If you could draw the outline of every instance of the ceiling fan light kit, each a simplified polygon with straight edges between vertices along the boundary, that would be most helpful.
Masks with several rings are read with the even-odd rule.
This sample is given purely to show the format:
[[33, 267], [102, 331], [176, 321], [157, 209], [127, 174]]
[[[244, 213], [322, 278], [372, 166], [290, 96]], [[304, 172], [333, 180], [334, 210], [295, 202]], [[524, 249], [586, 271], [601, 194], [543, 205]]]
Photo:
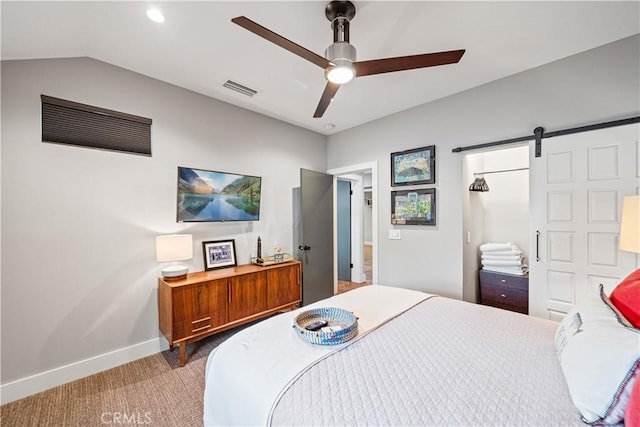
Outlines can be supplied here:
[[355, 76], [355, 72], [351, 64], [345, 61], [342, 65], [337, 65], [334, 67], [332, 67], [326, 71], [326, 78], [331, 82], [337, 84], [344, 84], [349, 82]]
[[343, 84], [348, 82], [355, 77], [355, 71], [353, 64], [356, 60], [356, 48], [349, 43], [349, 29], [350, 21], [355, 15], [355, 7], [350, 1], [332, 1], [326, 6], [325, 14], [332, 26], [334, 43], [329, 46], [325, 51], [325, 56], [332, 64], [325, 69], [325, 76], [328, 81], [337, 84]]
[[[355, 77], [355, 70], [353, 66], [353, 61], [348, 58], [338, 58], [331, 61], [335, 65], [328, 67], [325, 71], [326, 79], [333, 83], [340, 84], [347, 83]], [[335, 46], [337, 44], [333, 44], [330, 48]], [[350, 44], [349, 47], [354, 48]], [[355, 47], [354, 49], [353, 49], [355, 54]]]
[[332, 1], [326, 5], [325, 14], [331, 24], [333, 32], [333, 43], [325, 51], [325, 58], [281, 36], [243, 16], [232, 18], [232, 22], [277, 45], [325, 69], [325, 77], [328, 81], [314, 114], [314, 118], [322, 117], [341, 85], [347, 83], [355, 77], [443, 65], [459, 62], [465, 50], [450, 51], [356, 62], [356, 48], [349, 43], [350, 22], [355, 16], [356, 10], [354, 4], [349, 1]]

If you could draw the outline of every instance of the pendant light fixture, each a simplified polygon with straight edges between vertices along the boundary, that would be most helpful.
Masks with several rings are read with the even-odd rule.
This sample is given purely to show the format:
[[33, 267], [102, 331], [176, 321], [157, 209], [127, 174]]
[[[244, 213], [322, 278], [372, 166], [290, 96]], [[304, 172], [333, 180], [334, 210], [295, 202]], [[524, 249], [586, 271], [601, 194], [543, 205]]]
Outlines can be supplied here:
[[469, 191], [482, 192], [488, 192], [489, 190], [488, 184], [486, 182], [484, 178], [485, 177], [476, 177], [473, 183], [469, 186]]

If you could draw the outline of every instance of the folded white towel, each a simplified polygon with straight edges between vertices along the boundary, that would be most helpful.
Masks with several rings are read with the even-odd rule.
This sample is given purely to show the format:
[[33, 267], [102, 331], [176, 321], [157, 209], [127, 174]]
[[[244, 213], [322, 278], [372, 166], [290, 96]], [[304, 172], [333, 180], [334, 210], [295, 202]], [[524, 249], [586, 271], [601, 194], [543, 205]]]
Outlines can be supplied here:
[[481, 256], [482, 260], [493, 261], [523, 261], [525, 256], [521, 255], [494, 255], [490, 252], [486, 254], [484, 252]]
[[519, 255], [523, 253], [518, 249], [519, 250], [498, 251], [481, 251], [482, 254], [488, 256], [506, 256]]
[[511, 260], [507, 261], [497, 260], [488, 260], [482, 259], [482, 262], [481, 260], [483, 266], [487, 266], [487, 265], [499, 267], [521, 267], [522, 265], [522, 260]]
[[528, 272], [528, 268], [522, 268], [524, 269], [508, 267], [504, 267], [484, 266], [483, 269], [484, 270], [501, 273], [510, 274], [521, 276], [526, 275]]
[[483, 252], [500, 251], [517, 251], [517, 254], [521, 252], [517, 245], [511, 242], [507, 242], [505, 243], [486, 243], [480, 246], [480, 250]]

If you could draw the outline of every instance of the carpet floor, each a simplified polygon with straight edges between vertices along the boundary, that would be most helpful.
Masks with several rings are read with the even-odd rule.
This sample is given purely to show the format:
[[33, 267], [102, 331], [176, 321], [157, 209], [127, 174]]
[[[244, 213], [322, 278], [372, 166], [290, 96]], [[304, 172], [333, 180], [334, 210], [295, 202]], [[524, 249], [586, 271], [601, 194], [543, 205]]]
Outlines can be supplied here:
[[249, 324], [211, 336], [187, 346], [188, 361], [183, 368], [179, 367], [179, 349], [175, 348], [104, 371], [1, 406], [0, 411], [0, 423], [3, 427], [96, 426], [140, 425], [157, 426], [202, 426], [205, 363], [208, 355], [215, 347]]

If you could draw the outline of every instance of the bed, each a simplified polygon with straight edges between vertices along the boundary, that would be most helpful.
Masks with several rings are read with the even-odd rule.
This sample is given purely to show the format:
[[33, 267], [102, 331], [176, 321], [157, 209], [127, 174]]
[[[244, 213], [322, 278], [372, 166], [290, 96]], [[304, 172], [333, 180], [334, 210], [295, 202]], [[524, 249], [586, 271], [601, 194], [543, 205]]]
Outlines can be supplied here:
[[[212, 352], [207, 361], [205, 378], [204, 411], [204, 426], [233, 425], [443, 425], [462, 426], [497, 425], [520, 426], [584, 426], [583, 418], [573, 402], [559, 361], [555, 340], [558, 323], [502, 310], [411, 290], [382, 286], [366, 286], [269, 319], [236, 333]], [[352, 341], [335, 346], [313, 345], [299, 338], [292, 325], [295, 317], [299, 312], [317, 307], [343, 307], [358, 316], [359, 333]]]

